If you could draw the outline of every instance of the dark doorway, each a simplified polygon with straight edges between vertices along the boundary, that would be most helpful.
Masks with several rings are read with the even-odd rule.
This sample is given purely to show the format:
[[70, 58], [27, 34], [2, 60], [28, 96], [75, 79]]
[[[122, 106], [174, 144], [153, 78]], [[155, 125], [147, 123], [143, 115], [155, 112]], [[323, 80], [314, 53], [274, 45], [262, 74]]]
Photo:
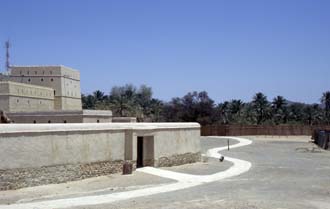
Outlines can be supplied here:
[[136, 163], [137, 168], [143, 167], [143, 137], [137, 137], [137, 165]]

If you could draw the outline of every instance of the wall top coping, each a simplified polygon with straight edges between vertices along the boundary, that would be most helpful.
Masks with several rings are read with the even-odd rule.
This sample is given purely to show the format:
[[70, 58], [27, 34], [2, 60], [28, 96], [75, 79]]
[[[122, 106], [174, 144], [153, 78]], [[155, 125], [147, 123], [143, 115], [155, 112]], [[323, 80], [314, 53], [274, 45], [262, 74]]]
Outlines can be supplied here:
[[0, 124], [0, 134], [19, 133], [36, 133], [57, 132], [80, 131], [106, 131], [110, 130], [114, 131], [123, 130], [133, 130], [131, 131], [138, 130], [136, 131], [145, 130], [151, 130], [174, 129], [200, 129], [200, 125], [197, 123], [68, 123], [66, 124]]
[[65, 66], [60, 64], [61, 65], [16, 65], [9, 67], [12, 69], [21, 69], [19, 68], [25, 69], [30, 68], [28, 69], [34, 70], [51, 68], [55, 69], [53, 68], [59, 69], [63, 68], [68, 69], [75, 72], [79, 72], [79, 71], [70, 67]]
[[107, 116], [112, 116], [112, 111], [108, 110], [88, 110], [84, 109], [83, 111], [83, 115], [87, 115], [96, 116], [100, 115]]
[[73, 116], [80, 116], [84, 113], [83, 112], [82, 110], [54, 110], [50, 111], [43, 111], [25, 112], [6, 112], [7, 115], [18, 116], [32, 116], [30, 117], [37, 116]]

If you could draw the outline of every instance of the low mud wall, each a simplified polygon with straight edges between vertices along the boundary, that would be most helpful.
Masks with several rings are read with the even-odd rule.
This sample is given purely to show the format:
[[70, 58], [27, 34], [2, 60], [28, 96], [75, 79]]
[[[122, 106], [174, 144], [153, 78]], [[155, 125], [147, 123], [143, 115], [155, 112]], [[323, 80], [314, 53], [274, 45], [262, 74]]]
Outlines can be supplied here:
[[138, 137], [144, 137], [144, 148], [143, 153], [145, 166], [169, 166], [195, 162], [200, 160], [200, 146], [199, 142], [200, 132], [200, 124], [192, 123], [128, 123], [104, 124], [87, 123], [83, 124], [0, 124], [0, 190], [6, 190], [52, 183], [59, 183], [115, 173], [122, 172], [123, 162], [131, 162], [135, 168], [138, 155], [137, 142]]
[[330, 126], [315, 125], [311, 126], [305, 125], [206, 125], [201, 128], [201, 136], [236, 136], [259, 135], [263, 135], [284, 136], [288, 136], [307, 135], [312, 136], [313, 130], [318, 129], [330, 129]]

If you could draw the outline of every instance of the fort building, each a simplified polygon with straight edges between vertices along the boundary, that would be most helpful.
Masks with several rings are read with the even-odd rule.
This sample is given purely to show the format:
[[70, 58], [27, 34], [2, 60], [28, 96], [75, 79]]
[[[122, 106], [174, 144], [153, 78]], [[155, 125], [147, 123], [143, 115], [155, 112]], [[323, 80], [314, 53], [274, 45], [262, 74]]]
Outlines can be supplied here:
[[10, 80], [15, 82], [29, 84], [51, 88], [53, 89], [54, 101], [54, 110], [81, 110], [82, 108], [81, 100], [80, 79], [80, 75], [79, 71], [66, 67], [62, 66], [12, 66], [10, 74]]
[[10, 71], [6, 74], [0, 74], [0, 107], [14, 123], [71, 123], [94, 122], [112, 122], [112, 111], [104, 111], [82, 110], [80, 79], [80, 75], [79, 71], [60, 65], [56, 66], [11, 66]]

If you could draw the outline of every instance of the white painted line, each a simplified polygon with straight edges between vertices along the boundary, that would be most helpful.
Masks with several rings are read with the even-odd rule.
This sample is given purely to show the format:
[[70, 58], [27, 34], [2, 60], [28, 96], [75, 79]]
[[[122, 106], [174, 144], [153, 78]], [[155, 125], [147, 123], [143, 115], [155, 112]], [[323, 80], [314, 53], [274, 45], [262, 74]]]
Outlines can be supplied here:
[[[128, 199], [175, 191], [184, 189], [208, 183], [239, 175], [249, 170], [251, 166], [251, 162], [233, 158], [225, 157], [225, 159], [233, 163], [231, 167], [225, 171], [220, 172], [210, 175], [194, 175], [162, 170], [162, 169], [147, 167], [138, 170], [138, 171], [176, 180], [179, 182], [154, 187], [141, 189], [130, 191], [99, 195], [95, 195], [71, 198], [51, 200], [27, 203], [23, 203], [8, 205], [0, 205], [0, 209], [25, 209], [68, 208], [78, 206], [105, 204]], [[252, 143], [250, 140], [234, 137], [220, 137], [223, 138], [228, 138], [238, 140], [239, 144], [231, 145], [231, 148], [245, 146]], [[206, 155], [210, 157], [218, 158], [222, 155], [218, 152], [227, 148], [227, 146], [208, 150]]]
[[175, 180], [181, 182], [192, 182], [196, 181], [198, 177], [201, 177], [197, 175], [195, 175], [182, 173], [171, 171], [166, 170], [152, 167], [145, 167], [137, 169], [137, 171], [146, 173], [170, 179]]

